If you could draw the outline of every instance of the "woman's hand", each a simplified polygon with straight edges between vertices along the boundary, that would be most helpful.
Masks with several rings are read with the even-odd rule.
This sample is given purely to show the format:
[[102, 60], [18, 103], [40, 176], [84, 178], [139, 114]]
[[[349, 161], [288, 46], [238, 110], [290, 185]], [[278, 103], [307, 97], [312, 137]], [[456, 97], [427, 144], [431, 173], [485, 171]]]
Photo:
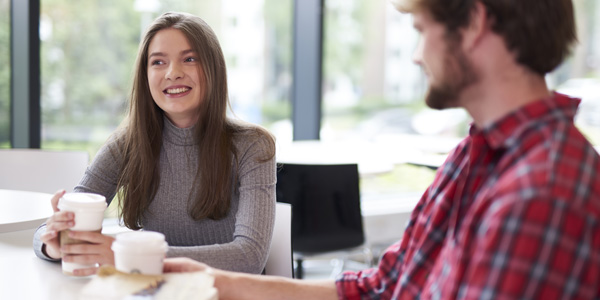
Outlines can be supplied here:
[[[75, 224], [75, 213], [66, 211], [62, 212], [58, 209], [59, 199], [65, 194], [65, 190], [60, 190], [52, 196], [51, 203], [54, 213], [46, 222], [46, 232], [39, 237], [44, 244], [43, 251], [50, 257], [56, 259], [62, 258], [64, 261], [85, 264], [92, 264], [97, 263], [101, 265], [107, 264], [114, 265], [114, 255], [111, 248], [114, 238], [103, 235], [99, 232], [87, 231], [69, 231], [69, 237], [87, 242], [89, 244], [76, 244], [60, 246], [59, 232], [72, 228]], [[74, 275], [79, 276], [88, 276], [96, 273], [97, 268], [88, 268], [74, 270]]]
[[179, 257], [175, 258], [168, 258], [164, 260], [163, 272], [167, 273], [171, 272], [173, 273], [184, 272], [207, 271], [212, 270], [207, 265], [186, 257]]
[[[87, 242], [83, 244], [76, 244], [64, 245], [60, 248], [63, 261], [84, 264], [92, 264], [97, 263], [101, 266], [106, 264], [110, 265], [114, 265], [114, 254], [111, 248], [114, 238], [109, 236], [104, 235], [99, 232], [89, 231], [69, 231], [69, 238], [80, 240]], [[72, 273], [76, 276], [87, 276], [95, 274], [98, 268], [94, 266], [93, 268], [77, 269]]]
[[54, 213], [46, 222], [46, 232], [40, 236], [41, 241], [43, 242], [45, 246], [42, 250], [51, 258], [57, 259], [62, 257], [60, 250], [59, 237], [59, 232], [71, 228], [75, 225], [75, 215], [71, 212], [63, 212], [59, 211], [58, 206], [59, 199], [65, 194], [66, 190], [59, 190], [52, 196], [51, 203]]

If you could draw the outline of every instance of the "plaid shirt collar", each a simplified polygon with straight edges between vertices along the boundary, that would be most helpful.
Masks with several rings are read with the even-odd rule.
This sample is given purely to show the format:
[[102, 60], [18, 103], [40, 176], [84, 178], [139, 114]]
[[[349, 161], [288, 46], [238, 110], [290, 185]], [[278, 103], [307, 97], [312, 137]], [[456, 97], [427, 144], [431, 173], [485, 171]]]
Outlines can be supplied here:
[[478, 140], [483, 139], [490, 148], [495, 150], [513, 148], [519, 140], [518, 138], [522, 132], [545, 122], [549, 119], [564, 119], [573, 120], [581, 100], [576, 98], [572, 98], [566, 95], [554, 92], [552, 96], [530, 103], [510, 113], [481, 130], [476, 127], [474, 123], [470, 123], [469, 136], [473, 139]]

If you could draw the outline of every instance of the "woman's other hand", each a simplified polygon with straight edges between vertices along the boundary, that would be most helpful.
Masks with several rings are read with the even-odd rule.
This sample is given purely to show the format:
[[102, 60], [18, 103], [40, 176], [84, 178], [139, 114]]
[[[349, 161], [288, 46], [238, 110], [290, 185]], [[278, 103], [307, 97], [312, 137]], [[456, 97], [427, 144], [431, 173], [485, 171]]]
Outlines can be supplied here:
[[[72, 212], [59, 210], [58, 205], [59, 199], [65, 194], [65, 190], [60, 190], [52, 196], [51, 203], [54, 213], [46, 222], [46, 232], [39, 237], [44, 244], [42, 251], [48, 256], [55, 259], [61, 258], [65, 261], [83, 264], [92, 264], [97, 263], [101, 265], [107, 264], [114, 265], [114, 255], [111, 249], [112, 242], [115, 241], [113, 237], [103, 235], [99, 232], [87, 231], [69, 231], [69, 237], [87, 242], [86, 244], [76, 244], [60, 246], [60, 241], [59, 232], [75, 227], [75, 214]], [[79, 276], [88, 276], [96, 273], [97, 268], [88, 268], [74, 270], [74, 275]]]
[[[77, 244], [63, 245], [60, 249], [63, 261], [82, 264], [99, 264], [100, 266], [105, 265], [114, 265], [114, 254], [111, 248], [114, 238], [110, 236], [104, 235], [99, 232], [89, 231], [69, 231], [69, 238], [84, 241], [87, 243]], [[94, 266], [93, 268], [77, 269], [72, 273], [76, 276], [87, 276], [95, 274], [98, 268]]]
[[75, 224], [75, 215], [71, 212], [63, 212], [59, 211], [58, 206], [59, 199], [65, 194], [66, 190], [59, 190], [52, 196], [51, 203], [54, 213], [46, 222], [46, 232], [39, 237], [44, 244], [42, 251], [51, 258], [57, 259], [62, 257], [60, 250], [59, 236], [59, 232], [73, 227]]

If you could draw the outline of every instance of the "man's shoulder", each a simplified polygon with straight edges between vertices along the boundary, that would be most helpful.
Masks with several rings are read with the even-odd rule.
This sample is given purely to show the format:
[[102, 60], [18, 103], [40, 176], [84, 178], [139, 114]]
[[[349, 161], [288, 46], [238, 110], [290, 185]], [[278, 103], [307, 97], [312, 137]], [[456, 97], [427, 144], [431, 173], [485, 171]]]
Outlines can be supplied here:
[[593, 207], [600, 212], [600, 177], [594, 174], [600, 174], [600, 155], [578, 130], [572, 126], [543, 133], [533, 134], [523, 140], [525, 146], [518, 150], [511, 151], [504, 157], [493, 188], [495, 197], [520, 200], [539, 199], [545, 199], [570, 205], [580, 205], [584, 207]]
[[531, 168], [540, 171], [546, 172], [558, 168], [578, 168], [585, 163], [589, 164], [594, 161], [593, 167], [600, 168], [600, 162], [598, 153], [593, 146], [579, 130], [571, 120], [548, 118], [547, 119], [533, 120], [514, 133], [504, 150], [503, 158], [508, 160], [505, 165], [526, 169]]

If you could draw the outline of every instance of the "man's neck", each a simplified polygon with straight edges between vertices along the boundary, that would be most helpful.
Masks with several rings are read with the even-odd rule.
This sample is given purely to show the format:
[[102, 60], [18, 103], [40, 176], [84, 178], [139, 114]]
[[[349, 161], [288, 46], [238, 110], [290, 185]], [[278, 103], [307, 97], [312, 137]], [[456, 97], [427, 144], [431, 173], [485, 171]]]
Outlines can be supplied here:
[[489, 74], [480, 80], [476, 85], [469, 88], [464, 91], [461, 98], [461, 107], [464, 107], [472, 117], [477, 128], [483, 128], [495, 122], [509, 113], [529, 103], [548, 97], [552, 94], [549, 90], [543, 77], [519, 67], [515, 69]]

